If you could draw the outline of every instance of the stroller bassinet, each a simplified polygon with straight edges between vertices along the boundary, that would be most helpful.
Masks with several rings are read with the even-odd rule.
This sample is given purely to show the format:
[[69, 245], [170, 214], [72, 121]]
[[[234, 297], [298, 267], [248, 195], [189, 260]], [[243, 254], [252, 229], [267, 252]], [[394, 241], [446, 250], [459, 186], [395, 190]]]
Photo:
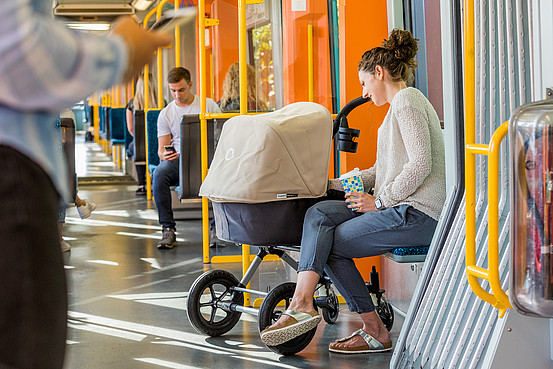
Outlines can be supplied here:
[[260, 115], [233, 117], [225, 123], [209, 172], [200, 189], [200, 195], [207, 197], [212, 201], [217, 237], [225, 241], [257, 245], [300, 245], [303, 220], [306, 210], [326, 193], [333, 131], [332, 117], [327, 109], [317, 103], [301, 102], [292, 104], [274, 112]]

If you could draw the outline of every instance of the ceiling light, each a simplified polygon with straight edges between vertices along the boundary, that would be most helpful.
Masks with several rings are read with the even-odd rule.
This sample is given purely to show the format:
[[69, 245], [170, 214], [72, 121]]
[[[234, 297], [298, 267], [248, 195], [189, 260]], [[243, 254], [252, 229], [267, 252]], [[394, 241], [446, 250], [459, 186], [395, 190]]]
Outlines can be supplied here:
[[110, 29], [110, 24], [108, 23], [101, 23], [95, 22], [97, 23], [83, 22], [76, 22], [74, 23], [67, 23], [68, 27], [73, 29], [87, 31], [106, 31]]

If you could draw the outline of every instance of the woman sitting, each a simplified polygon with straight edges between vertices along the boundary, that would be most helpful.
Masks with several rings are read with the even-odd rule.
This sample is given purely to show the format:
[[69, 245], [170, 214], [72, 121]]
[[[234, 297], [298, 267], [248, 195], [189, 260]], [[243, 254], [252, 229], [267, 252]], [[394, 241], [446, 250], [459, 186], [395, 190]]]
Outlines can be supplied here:
[[[267, 346], [276, 346], [289, 341], [317, 326], [321, 319], [313, 305], [313, 295], [324, 269], [346, 301], [351, 311], [358, 313], [363, 323], [362, 328], [351, 335], [330, 344], [329, 351], [343, 353], [364, 353], [388, 351], [392, 348], [391, 337], [377, 314], [362, 277], [356, 268], [353, 259], [383, 254], [399, 246], [411, 245], [416, 246], [429, 245], [445, 200], [445, 164], [443, 139], [438, 116], [427, 98], [417, 89], [406, 86], [416, 65], [417, 41], [410, 32], [396, 29], [382, 45], [364, 53], [358, 67], [359, 79], [363, 89], [363, 96], [371, 98], [375, 106], [390, 104], [388, 112], [378, 131], [377, 158], [374, 166], [361, 172], [365, 189], [374, 188], [374, 196], [367, 193], [346, 193], [346, 201], [322, 201], [307, 210], [304, 223], [296, 290], [288, 310], [284, 312], [276, 323], [261, 332], [261, 339]], [[330, 189], [343, 189], [339, 180], [330, 180]]]

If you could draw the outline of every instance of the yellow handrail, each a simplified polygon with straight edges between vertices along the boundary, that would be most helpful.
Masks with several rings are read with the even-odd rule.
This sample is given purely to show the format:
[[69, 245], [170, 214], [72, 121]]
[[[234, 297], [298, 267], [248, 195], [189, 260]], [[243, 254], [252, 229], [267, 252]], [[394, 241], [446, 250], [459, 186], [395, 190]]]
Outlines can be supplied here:
[[314, 101], [314, 60], [313, 37], [313, 26], [311, 22], [308, 25], [308, 81], [309, 101], [312, 102]]
[[[501, 142], [508, 132], [508, 122], [503, 123], [494, 133], [489, 145], [475, 144], [475, 45], [474, 24], [474, 0], [465, 0], [465, 80], [464, 84], [465, 90], [465, 176], [466, 198], [466, 271], [469, 284], [476, 295], [499, 310], [499, 317], [503, 317], [507, 308], [512, 308], [507, 295], [502, 288], [499, 273], [498, 226], [498, 218], [499, 148]], [[488, 264], [489, 270], [476, 266], [476, 247], [475, 180], [475, 155], [488, 155], [488, 200], [489, 204], [488, 215]], [[478, 278], [488, 280], [493, 294], [490, 294], [481, 287]]]
[[[146, 172], [146, 187], [147, 199], [150, 200], [152, 199], [152, 182], [148, 166], [149, 166], [148, 143], [147, 136], [148, 138], [147, 123], [146, 116], [149, 109], [149, 64], [144, 65], [144, 76], [143, 80], [144, 90], [144, 118], [145, 122], [144, 126], [145, 134]], [[146, 30], [148, 21], [151, 16], [156, 13], [157, 8], [154, 8], [146, 15], [143, 21], [143, 26]]]
[[[200, 108], [201, 152], [201, 177], [203, 182], [207, 174], [208, 163], [207, 142], [207, 121], [204, 115], [206, 112], [206, 100], [207, 96], [206, 87], [205, 63], [206, 59], [205, 40], [205, 0], [200, 0], [198, 3], [198, 30], [199, 72]], [[203, 263], [209, 263], [209, 230], [208, 199], [202, 196], [202, 215]]]

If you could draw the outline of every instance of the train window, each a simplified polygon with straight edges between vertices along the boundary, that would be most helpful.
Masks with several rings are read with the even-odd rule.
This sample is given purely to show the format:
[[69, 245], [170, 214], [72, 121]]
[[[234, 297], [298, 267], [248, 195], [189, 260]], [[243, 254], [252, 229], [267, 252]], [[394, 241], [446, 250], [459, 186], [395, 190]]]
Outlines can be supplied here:
[[426, 95], [436, 110], [440, 120], [444, 120], [443, 113], [443, 89], [442, 66], [440, 1], [438, 0], [402, 0], [403, 12], [404, 29], [409, 30], [415, 37], [419, 39], [419, 50], [417, 55], [418, 67], [415, 72], [415, 80], [414, 85]]
[[275, 78], [273, 58], [272, 29], [272, 23], [259, 27], [251, 29], [251, 42], [250, 46], [252, 63], [256, 71], [257, 79], [257, 84], [256, 88], [257, 96], [266, 102], [268, 109], [274, 110], [276, 106], [275, 85]]

